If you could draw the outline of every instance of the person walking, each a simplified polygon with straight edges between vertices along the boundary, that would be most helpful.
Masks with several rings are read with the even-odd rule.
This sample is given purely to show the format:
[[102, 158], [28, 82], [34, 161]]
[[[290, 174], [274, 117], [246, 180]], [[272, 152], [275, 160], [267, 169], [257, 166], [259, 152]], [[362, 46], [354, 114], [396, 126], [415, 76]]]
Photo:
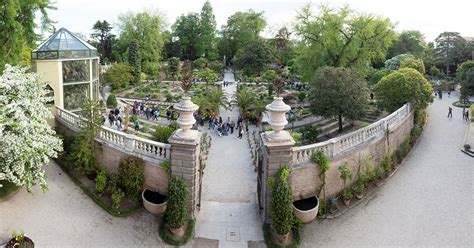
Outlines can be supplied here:
[[231, 134], [233, 134], [235, 125], [235, 122], [234, 121], [230, 121], [229, 127], [230, 125]]
[[448, 113], [447, 117], [450, 118], [452, 118], [452, 108], [450, 107], [448, 107]]
[[466, 110], [464, 107], [462, 111], [462, 116], [463, 120], [466, 120]]
[[466, 121], [469, 121], [469, 110], [466, 110], [466, 114], [465, 115]]
[[242, 139], [243, 131], [243, 125], [241, 121], [238, 127], [238, 138], [241, 139]]
[[135, 130], [138, 131], [139, 131], [139, 118], [136, 118], [135, 121], [134, 125], [135, 123]]

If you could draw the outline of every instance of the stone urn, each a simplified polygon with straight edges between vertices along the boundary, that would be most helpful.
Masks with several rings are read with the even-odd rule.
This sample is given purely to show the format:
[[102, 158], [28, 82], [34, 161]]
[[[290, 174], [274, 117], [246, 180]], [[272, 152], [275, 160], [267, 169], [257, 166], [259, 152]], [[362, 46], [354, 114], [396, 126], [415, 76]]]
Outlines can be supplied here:
[[149, 212], [153, 214], [158, 216], [163, 214], [165, 212], [167, 205], [167, 196], [163, 195], [156, 191], [153, 191], [149, 189], [145, 188], [142, 193], [143, 204], [145, 209]]
[[193, 132], [190, 130], [192, 127], [196, 122], [195, 117], [194, 119], [193, 113], [199, 109], [199, 107], [191, 101], [191, 98], [187, 96], [184, 96], [179, 103], [174, 106], [174, 110], [175, 108], [179, 113], [180, 114], [178, 119], [177, 120], [177, 124], [178, 124], [180, 128], [176, 133], [177, 136], [184, 139], [193, 137]]
[[311, 197], [298, 200], [293, 202], [293, 212], [296, 217], [303, 223], [308, 223], [315, 219], [318, 213], [319, 207], [319, 200], [317, 196], [311, 196]]
[[266, 132], [264, 137], [266, 141], [274, 145], [279, 144], [294, 144], [294, 141], [289, 132], [283, 131], [284, 127], [288, 124], [286, 117], [286, 113], [291, 110], [291, 107], [283, 102], [283, 97], [275, 97], [272, 103], [267, 105], [266, 108], [269, 114], [268, 122], [272, 129], [270, 132]]

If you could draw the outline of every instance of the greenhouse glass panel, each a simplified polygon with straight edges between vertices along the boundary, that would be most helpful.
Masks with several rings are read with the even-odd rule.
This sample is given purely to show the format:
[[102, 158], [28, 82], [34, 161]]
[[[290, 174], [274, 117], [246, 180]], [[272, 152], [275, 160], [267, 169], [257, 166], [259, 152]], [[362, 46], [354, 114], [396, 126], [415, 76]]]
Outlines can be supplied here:
[[75, 61], [64, 61], [62, 62], [63, 78], [63, 83], [80, 82], [90, 81], [89, 74], [89, 61], [87, 60], [79, 60]]
[[98, 59], [94, 59], [93, 61], [92, 59], [92, 75], [93, 79], [97, 79], [98, 77]]
[[89, 83], [85, 84], [65, 85], [64, 86], [64, 108], [67, 110], [79, 110], [88, 99], [89, 99], [90, 95]]
[[92, 86], [93, 100], [97, 101], [98, 99], [99, 101], [99, 82], [100, 81], [96, 80], [94, 82], [93, 80]]

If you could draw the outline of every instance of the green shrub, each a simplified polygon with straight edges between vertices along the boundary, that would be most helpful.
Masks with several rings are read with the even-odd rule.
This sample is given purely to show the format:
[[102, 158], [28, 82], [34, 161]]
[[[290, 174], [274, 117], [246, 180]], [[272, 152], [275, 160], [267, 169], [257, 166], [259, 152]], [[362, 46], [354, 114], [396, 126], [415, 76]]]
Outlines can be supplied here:
[[294, 224], [293, 208], [292, 206], [293, 202], [291, 185], [288, 180], [288, 177], [290, 173], [288, 166], [284, 166], [284, 167], [280, 169], [274, 182], [273, 185], [270, 185], [272, 188], [271, 211], [272, 225], [276, 232], [281, 235], [284, 235], [290, 232]]
[[268, 95], [271, 96], [273, 95], [273, 92], [274, 88], [273, 90], [274, 87], [272, 83], [268, 84]]
[[169, 173], [171, 168], [171, 163], [169, 161], [165, 160], [166, 161], [162, 161], [160, 164], [160, 167], [164, 170]]
[[105, 191], [107, 183], [107, 174], [105, 170], [104, 169], [100, 169], [98, 174], [95, 180], [96, 182], [96, 190], [98, 193], [102, 193]]
[[111, 194], [112, 194], [116, 191], [118, 182], [118, 175], [115, 173], [113, 173], [108, 176], [107, 184], [106, 189], [106, 191]]
[[118, 209], [120, 206], [122, 199], [123, 198], [125, 194], [119, 189], [117, 189], [111, 196], [112, 202], [112, 206], [116, 209]]
[[410, 144], [413, 145], [421, 134], [422, 132], [422, 127], [418, 124], [417, 124], [411, 129], [410, 136]]
[[306, 93], [305, 92], [302, 92], [298, 93], [298, 99], [301, 103], [302, 102], [306, 99]]
[[305, 141], [306, 140], [311, 143], [315, 143], [317, 142], [317, 138], [319, 134], [319, 130], [315, 126], [307, 125], [301, 129], [302, 137]]
[[291, 130], [290, 134], [294, 140], [296, 144], [300, 144], [302, 136], [302, 134], [300, 132], [292, 131]]
[[403, 160], [408, 153], [410, 148], [409, 140], [405, 140], [396, 151], [395, 154], [396, 154], [396, 158], [399, 163]]
[[380, 166], [379, 166], [375, 168], [375, 178], [377, 179], [381, 179], [383, 176], [385, 172], [385, 171], [384, 167]]
[[147, 133], [149, 132], [150, 128], [151, 127], [149, 123], [145, 123], [142, 129], [142, 132]]
[[474, 104], [470, 106], [470, 116], [471, 122], [474, 122]]
[[168, 225], [173, 228], [178, 228], [185, 224], [188, 218], [188, 214], [187, 210], [188, 204], [188, 192], [186, 184], [183, 180], [177, 177], [172, 177], [169, 184], [168, 196], [168, 200], [167, 207], [165, 213], [165, 220]]
[[318, 215], [320, 215], [320, 216], [325, 214], [326, 212], [326, 201], [323, 199], [321, 199], [319, 203], [318, 211]]
[[158, 125], [155, 130], [154, 136], [154, 140], [158, 142], [164, 143], [168, 143], [168, 140], [174, 131], [173, 129], [169, 127], [163, 126]]
[[117, 101], [115, 94], [110, 94], [107, 99], [106, 102], [107, 107], [112, 108], [116, 108], [118, 104]]
[[125, 193], [128, 198], [136, 201], [140, 199], [140, 194], [143, 187], [144, 179], [144, 161], [138, 157], [129, 156], [120, 160], [119, 165], [119, 176], [120, 184]]
[[359, 180], [357, 181], [355, 186], [354, 187], [354, 192], [357, 194], [361, 194], [363, 193], [365, 189], [365, 185], [363, 179], [362, 181], [362, 177], [359, 177]]
[[392, 169], [392, 158], [390, 153], [386, 153], [388, 154], [385, 154], [383, 159], [382, 162], [381, 167], [383, 167], [385, 172], [389, 173]]
[[171, 93], [168, 91], [167, 90], [165, 94], [166, 102], [172, 102], [173, 101], [173, 97]]
[[415, 125], [420, 125], [421, 127], [425, 125], [426, 121], [426, 112], [423, 110], [416, 109], [414, 113], [414, 121]]
[[96, 172], [96, 166], [97, 160], [95, 151], [91, 150], [90, 145], [86, 136], [80, 134], [74, 136], [73, 141], [72, 149], [68, 159], [71, 161], [75, 168], [79, 169], [81, 171], [86, 174], [90, 174]]
[[350, 188], [345, 188], [342, 193], [342, 195], [343, 199], [344, 199], [348, 200], [353, 198], [353, 196], [352, 189]]

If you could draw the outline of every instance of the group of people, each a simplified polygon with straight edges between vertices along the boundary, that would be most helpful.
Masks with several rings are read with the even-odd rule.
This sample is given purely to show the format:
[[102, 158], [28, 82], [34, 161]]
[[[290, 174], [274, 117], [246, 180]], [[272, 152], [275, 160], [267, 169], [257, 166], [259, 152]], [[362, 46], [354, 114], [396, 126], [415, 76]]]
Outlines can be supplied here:
[[227, 120], [223, 121], [222, 117], [217, 118], [214, 112], [213, 111], [209, 119], [209, 125], [208, 129], [216, 129], [218, 136], [222, 137], [223, 136], [228, 136], [229, 132], [233, 134], [235, 129], [237, 129], [238, 133], [238, 137], [237, 138], [241, 139], [243, 136], [244, 126], [245, 124], [245, 129], [247, 133], [248, 131], [248, 120], [244, 121], [241, 117], [239, 117], [237, 123], [236, 123], [228, 117]]
[[[463, 120], [469, 121], [469, 110], [468, 110], [465, 108], [463, 108], [462, 112], [462, 116]], [[450, 107], [448, 107], [448, 113], [447, 118], [452, 118], [452, 110], [454, 110]]]
[[222, 85], [223, 87], [227, 87], [229, 84], [229, 82], [225, 81], [223, 81]]

